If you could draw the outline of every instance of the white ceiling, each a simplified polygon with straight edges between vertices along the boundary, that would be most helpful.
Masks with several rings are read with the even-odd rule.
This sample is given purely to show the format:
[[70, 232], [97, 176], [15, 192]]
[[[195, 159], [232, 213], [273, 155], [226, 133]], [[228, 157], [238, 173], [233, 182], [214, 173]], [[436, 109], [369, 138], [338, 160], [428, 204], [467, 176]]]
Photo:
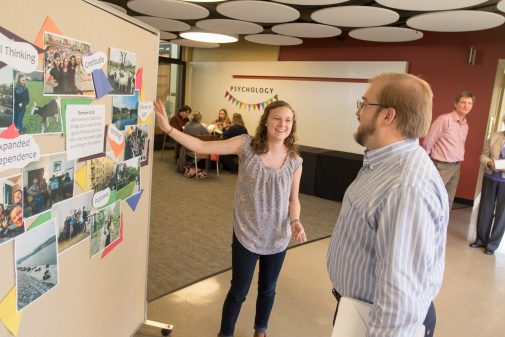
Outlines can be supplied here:
[[[271, 1], [249, 0], [208, 1], [144, 0], [106, 0], [110, 3], [125, 11], [130, 15], [162, 31], [162, 39], [169, 41], [193, 26], [220, 34], [234, 34], [250, 42], [275, 45], [287, 45], [303, 43], [303, 39], [332, 37], [341, 35], [363, 40], [394, 43], [417, 40], [423, 37], [423, 31], [438, 32], [461, 32], [487, 29], [502, 25], [505, 21], [505, 0], [340, 0], [281, 0]], [[215, 49], [216, 43], [209, 46]], [[179, 44], [192, 42], [182, 42], [178, 39]], [[197, 47], [203, 47], [200, 42]]]
[[478, 5], [486, 2], [488, 0], [427, 0], [419, 1], [397, 0], [376, 0], [376, 2], [384, 6], [396, 9], [418, 11], [428, 11], [447, 10], [465, 8], [472, 6]]
[[407, 20], [407, 25], [413, 28], [421, 30], [440, 32], [449, 32], [472, 31], [493, 28], [502, 25], [505, 21], [505, 17], [502, 15], [494, 13], [480, 11], [464, 10], [454, 10], [450, 11], [432, 12], [430, 13], [422, 14], [412, 17]]
[[373, 27], [361, 28], [355, 29], [349, 32], [349, 36], [361, 40], [377, 42], [397, 42], [412, 41], [420, 39], [423, 37], [423, 33], [417, 30], [412, 29], [408, 28], [398, 27], [390, 27], [387, 26], [383, 27]]
[[218, 13], [224, 16], [235, 19], [254, 22], [265, 23], [279, 23], [293, 21], [299, 18], [300, 14], [295, 8], [286, 5], [273, 2], [261, 1], [255, 1], [244, 0], [240, 1], [228, 1], [217, 5], [216, 9]]

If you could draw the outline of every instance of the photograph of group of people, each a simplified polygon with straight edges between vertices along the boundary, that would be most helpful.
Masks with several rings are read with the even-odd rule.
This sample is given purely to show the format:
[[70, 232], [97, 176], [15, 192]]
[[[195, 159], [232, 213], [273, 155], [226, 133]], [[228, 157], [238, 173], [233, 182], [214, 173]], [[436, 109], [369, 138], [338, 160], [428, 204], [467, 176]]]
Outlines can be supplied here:
[[60, 153], [40, 157], [39, 161], [28, 164], [23, 171], [23, 193], [24, 197], [23, 210], [24, 217], [27, 218], [41, 213], [50, 209], [54, 204], [72, 197], [74, 190], [74, 177], [75, 161], [66, 161], [66, 153]]
[[57, 204], [52, 207], [52, 215], [57, 228], [58, 248], [58, 252], [61, 253], [89, 236], [90, 225], [92, 209], [92, 202], [93, 192], [91, 191], [79, 195], [73, 198], [64, 201]]
[[22, 196], [22, 175], [16, 175], [11, 177], [0, 179], [0, 245], [25, 232], [23, 217], [22, 206], [23, 197]]
[[84, 96], [95, 97], [94, 85], [91, 74], [86, 73], [82, 65], [83, 56], [87, 56], [90, 52], [90, 45], [87, 43], [59, 35], [45, 32], [44, 37], [44, 44], [45, 48], [44, 57], [44, 94], [49, 95]]

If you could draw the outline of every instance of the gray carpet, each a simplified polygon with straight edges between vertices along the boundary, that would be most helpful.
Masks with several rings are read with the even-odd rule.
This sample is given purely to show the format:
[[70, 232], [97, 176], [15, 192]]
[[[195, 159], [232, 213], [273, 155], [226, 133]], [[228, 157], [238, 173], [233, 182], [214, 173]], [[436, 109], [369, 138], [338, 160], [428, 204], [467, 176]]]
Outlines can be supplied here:
[[[222, 171], [220, 177], [216, 176], [215, 170], [210, 170], [208, 178], [203, 180], [189, 179], [176, 172], [172, 151], [166, 151], [162, 161], [159, 152], [154, 152], [154, 158], [150, 234], [150, 246], [148, 271], [147, 296], [149, 302], [167, 294], [231, 268], [232, 210], [235, 185], [237, 176], [226, 171]], [[340, 203], [311, 196], [300, 194], [301, 208], [301, 220], [305, 228], [309, 241], [316, 240], [330, 236], [340, 210]]]

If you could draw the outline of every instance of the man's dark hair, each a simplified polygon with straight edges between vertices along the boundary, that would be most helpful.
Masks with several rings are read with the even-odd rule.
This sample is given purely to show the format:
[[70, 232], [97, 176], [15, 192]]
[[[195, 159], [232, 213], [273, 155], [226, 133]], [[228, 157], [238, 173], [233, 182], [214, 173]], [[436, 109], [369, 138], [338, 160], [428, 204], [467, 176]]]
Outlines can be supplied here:
[[187, 105], [184, 105], [178, 109], [178, 113], [186, 111], [188, 111], [188, 113], [191, 113], [192, 111], [191, 107]]

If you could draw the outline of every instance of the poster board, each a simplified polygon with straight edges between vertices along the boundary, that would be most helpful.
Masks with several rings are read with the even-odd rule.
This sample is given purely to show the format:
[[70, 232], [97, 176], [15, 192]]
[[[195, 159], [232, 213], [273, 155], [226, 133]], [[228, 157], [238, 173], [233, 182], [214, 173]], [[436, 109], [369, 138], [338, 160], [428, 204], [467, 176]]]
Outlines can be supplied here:
[[[150, 208], [154, 121], [149, 121], [143, 130], [147, 130], [147, 161], [144, 154], [142, 160], [147, 164], [139, 167], [140, 181], [136, 182], [142, 193], [136, 194], [138, 203], [131, 207], [126, 200], [119, 201], [122, 223], [121, 241], [116, 239], [106, 255], [102, 249], [95, 256], [90, 256], [90, 237], [86, 238], [58, 255], [58, 284], [15, 314], [19, 320], [17, 335], [22, 337], [33, 336], [49, 337], [70, 336], [131, 336], [146, 319], [146, 293]], [[10, 1], [0, 9], [0, 26], [31, 43], [35, 41], [48, 17], [60, 31], [60, 35], [88, 43], [93, 53], [103, 51], [108, 58], [111, 47], [128, 51], [136, 54], [136, 72], [142, 66], [142, 101], [151, 101], [155, 100], [158, 57], [159, 31], [93, 0], [54, 0], [48, 1], [26, 0], [22, 1]], [[0, 245], [0, 313], [0, 337], [14, 336], [6, 326], [5, 310], [12, 312], [12, 307], [6, 308], [5, 299], [16, 285], [16, 241], [31, 231], [24, 233]], [[49, 133], [32, 135], [40, 150], [40, 158], [53, 153], [66, 153], [66, 137], [59, 132]], [[75, 174], [83, 164], [77, 160], [74, 166], [68, 165], [64, 159], [53, 160], [44, 167], [52, 172]], [[112, 96], [105, 95], [86, 104], [105, 106], [105, 124], [110, 127], [112, 120]], [[28, 174], [35, 174], [41, 164], [34, 162], [31, 172], [23, 172], [19, 169], [0, 170], [0, 180], [20, 174], [25, 180]], [[25, 226], [33, 225], [35, 218], [40, 221], [38, 215], [25, 219]], [[109, 141], [104, 139], [106, 153], [113, 150]], [[74, 184], [74, 196], [83, 195], [84, 191], [78, 191]], [[119, 154], [118, 162], [124, 160], [125, 150]], [[43, 70], [43, 61], [39, 60], [38, 70]], [[102, 69], [107, 74], [107, 64]]]

